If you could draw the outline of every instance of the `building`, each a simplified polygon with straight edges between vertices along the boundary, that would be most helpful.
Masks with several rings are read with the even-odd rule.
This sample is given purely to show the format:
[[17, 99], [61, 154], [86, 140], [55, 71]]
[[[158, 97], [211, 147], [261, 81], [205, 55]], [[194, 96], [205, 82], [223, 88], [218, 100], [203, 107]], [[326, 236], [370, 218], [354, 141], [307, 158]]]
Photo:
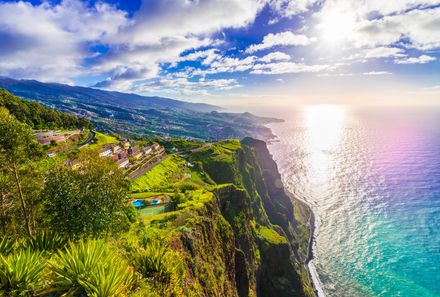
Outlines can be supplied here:
[[129, 155], [133, 158], [136, 159], [140, 159], [142, 157], [142, 153], [137, 146], [134, 146], [129, 149], [128, 150]]
[[143, 146], [143, 151], [146, 156], [150, 155], [152, 152], [152, 147], [150, 146], [145, 146], [144, 148]]
[[66, 139], [67, 138], [63, 135], [57, 134], [56, 132], [50, 131], [51, 132], [37, 133], [36, 132], [36, 137], [38, 142], [43, 145], [48, 144], [49, 144], [53, 141], [57, 142], [56, 143], [65, 141]]
[[113, 148], [113, 153], [115, 154], [122, 149], [121, 148], [119, 145], [115, 145]]
[[129, 141], [125, 141], [123, 144], [123, 148], [127, 150], [128, 149], [130, 148], [130, 142]]
[[102, 149], [99, 154], [100, 157], [105, 157], [110, 156], [113, 152], [111, 148], [109, 147]]
[[152, 149], [155, 151], [157, 151], [161, 149], [161, 147], [158, 143], [154, 143], [152, 146]]
[[127, 158], [128, 154], [128, 151], [120, 151], [116, 154], [118, 155], [118, 159], [123, 159]]
[[118, 167], [119, 168], [126, 168], [129, 164], [129, 160], [127, 159], [120, 159], [117, 161]]

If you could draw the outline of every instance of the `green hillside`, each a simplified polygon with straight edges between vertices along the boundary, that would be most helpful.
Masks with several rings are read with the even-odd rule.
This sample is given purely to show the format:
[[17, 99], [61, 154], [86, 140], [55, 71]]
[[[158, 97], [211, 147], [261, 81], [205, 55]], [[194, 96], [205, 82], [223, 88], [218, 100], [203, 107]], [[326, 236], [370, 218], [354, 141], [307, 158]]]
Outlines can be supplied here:
[[27, 101], [13, 95], [4, 89], [0, 89], [0, 107], [4, 107], [21, 122], [28, 124], [32, 129], [70, 129], [85, 128], [90, 129], [92, 126], [89, 120], [84, 118], [77, 118], [76, 116], [61, 112], [46, 107], [34, 101]]

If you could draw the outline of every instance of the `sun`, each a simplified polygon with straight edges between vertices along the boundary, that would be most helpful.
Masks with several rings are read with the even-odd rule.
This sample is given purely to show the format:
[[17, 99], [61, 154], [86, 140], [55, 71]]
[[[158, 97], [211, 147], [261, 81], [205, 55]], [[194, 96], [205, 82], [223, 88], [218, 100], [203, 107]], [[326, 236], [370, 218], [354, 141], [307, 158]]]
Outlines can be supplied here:
[[321, 40], [327, 46], [335, 47], [337, 46], [341, 46], [348, 40], [352, 37], [354, 33], [354, 29], [356, 22], [355, 14], [349, 10], [331, 9], [333, 10], [327, 10], [326, 12], [319, 15], [318, 24], [316, 27]]

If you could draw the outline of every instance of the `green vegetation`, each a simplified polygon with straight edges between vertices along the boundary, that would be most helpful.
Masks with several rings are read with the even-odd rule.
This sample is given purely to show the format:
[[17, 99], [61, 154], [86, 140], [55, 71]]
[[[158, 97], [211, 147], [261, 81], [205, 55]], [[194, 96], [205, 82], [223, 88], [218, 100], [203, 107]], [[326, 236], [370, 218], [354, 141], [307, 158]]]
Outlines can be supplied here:
[[93, 126], [88, 119], [80, 118], [45, 107], [39, 103], [34, 101], [27, 101], [13, 95], [4, 89], [0, 89], [0, 107], [4, 107], [20, 121], [27, 124], [33, 129], [68, 129], [85, 128], [89, 129]]
[[[132, 183], [111, 159], [99, 157], [87, 149], [49, 160], [44, 159], [28, 125], [21, 123], [6, 110], [0, 108], [0, 159], [5, 166], [0, 170], [0, 296], [92, 296], [97, 297], [174, 296], [309, 296], [313, 294], [299, 255], [304, 253], [303, 241], [307, 236], [307, 208], [294, 209], [288, 196], [277, 185], [280, 177], [264, 144], [255, 140], [238, 141], [234, 140], [201, 144], [197, 142], [173, 141], [167, 146], [188, 150], [183, 156], [171, 155]], [[171, 198], [171, 204], [147, 207], [137, 211], [129, 202], [129, 188], [136, 192], [130, 195], [143, 200], [166, 192]], [[103, 134], [97, 134], [95, 148], [118, 140]], [[76, 164], [73, 168], [65, 165], [65, 157]]]
[[49, 290], [63, 296], [93, 296], [100, 297], [121, 296], [130, 288], [133, 278], [133, 273], [131, 269], [127, 269], [127, 265], [121, 257], [110, 250], [109, 246], [101, 241], [81, 241], [76, 244], [71, 243], [66, 251], [59, 251], [52, 261], [50, 265], [54, 275], [52, 283]]
[[133, 182], [132, 187], [133, 192], [158, 192], [167, 191], [172, 192], [175, 184], [181, 181], [184, 177], [184, 173], [187, 172], [186, 168], [186, 164], [185, 160], [175, 155], [171, 155], [149, 171], [145, 174], [137, 179]]
[[53, 168], [46, 177], [46, 186], [41, 195], [44, 205], [44, 212], [47, 222], [47, 226], [60, 233], [72, 237], [87, 235], [98, 236], [104, 232], [119, 230], [124, 227], [124, 216], [122, 212], [128, 201], [128, 184], [123, 173], [117, 169], [117, 165], [111, 159], [98, 157], [88, 154], [84, 154], [79, 157], [80, 167], [76, 169], [60, 166]]
[[6, 256], [0, 255], [0, 293], [2, 293], [6, 296], [31, 296], [42, 287], [43, 281], [43, 272], [45, 259], [41, 253], [32, 251], [28, 249], [29, 250], [21, 250]]
[[134, 256], [134, 265], [137, 271], [141, 273], [143, 277], [147, 278], [152, 282], [153, 286], [162, 296], [173, 295], [182, 295], [182, 290], [185, 270], [179, 259], [179, 255], [161, 242], [155, 241], [150, 242], [146, 242], [145, 246], [140, 250], [138, 254]]
[[117, 138], [97, 132], [96, 131], [95, 140], [88, 148], [93, 149], [95, 149], [107, 144], [115, 144], [119, 142]]
[[257, 234], [260, 239], [268, 242], [272, 244], [286, 244], [288, 243], [287, 239], [283, 236], [279, 235], [276, 231], [265, 226], [259, 226], [257, 229]]

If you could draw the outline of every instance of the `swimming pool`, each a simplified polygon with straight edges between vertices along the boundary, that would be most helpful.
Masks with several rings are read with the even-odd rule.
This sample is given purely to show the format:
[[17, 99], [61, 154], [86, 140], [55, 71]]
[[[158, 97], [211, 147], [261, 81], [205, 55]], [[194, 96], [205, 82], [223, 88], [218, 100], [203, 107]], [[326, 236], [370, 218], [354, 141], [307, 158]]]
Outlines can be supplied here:
[[133, 201], [132, 200], [132, 205], [135, 207], [140, 207], [144, 206], [143, 201], [144, 200], [138, 199]]
[[[143, 201], [148, 202], [142, 199], [138, 199], [133, 201], [132, 200], [132, 205], [137, 208], [142, 208], [140, 207], [149, 206], [143, 203], [145, 202]], [[160, 203], [160, 200], [156, 199], [150, 201], [150, 205], [156, 205]]]

